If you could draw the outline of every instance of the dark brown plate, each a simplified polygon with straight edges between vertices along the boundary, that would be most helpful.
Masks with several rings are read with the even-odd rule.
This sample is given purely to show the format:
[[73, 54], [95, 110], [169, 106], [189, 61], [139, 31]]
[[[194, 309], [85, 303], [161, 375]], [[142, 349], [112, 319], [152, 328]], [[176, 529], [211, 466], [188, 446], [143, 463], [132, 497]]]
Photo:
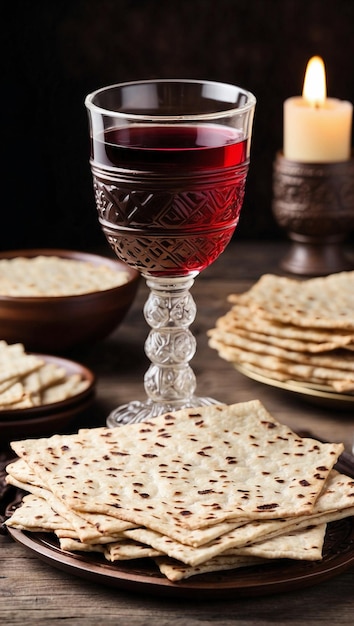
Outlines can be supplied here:
[[[275, 560], [269, 564], [195, 576], [177, 583], [172, 583], [162, 575], [151, 560], [136, 560], [111, 564], [98, 554], [90, 553], [81, 554], [62, 551], [58, 546], [55, 536], [51, 534], [30, 533], [8, 528], [10, 535], [19, 543], [31, 551], [43, 561], [59, 569], [97, 583], [142, 593], [177, 597], [194, 600], [198, 599], [211, 600], [227, 597], [231, 598], [272, 594], [308, 587], [334, 577], [354, 565], [354, 516], [328, 524], [323, 553], [323, 559], [319, 561], [307, 561]], [[344, 459], [335, 466], [338, 470], [354, 476], [354, 458], [346, 453]]]
[[69, 375], [79, 373], [83, 379], [88, 381], [88, 386], [84, 391], [62, 401], [24, 409], [4, 410], [0, 411], [0, 434], [1, 440], [8, 440], [11, 438], [46, 434], [55, 432], [60, 428], [65, 427], [72, 419], [85, 410], [93, 403], [95, 390], [95, 376], [93, 372], [83, 365], [74, 361], [54, 356], [49, 355], [35, 354], [39, 357], [49, 363], [54, 363], [59, 367], [63, 367]]
[[353, 410], [354, 406], [354, 394], [346, 394], [333, 391], [330, 387], [324, 385], [318, 386], [298, 381], [289, 380], [285, 381], [279, 381], [255, 371], [251, 367], [237, 363], [233, 363], [236, 370], [251, 379], [266, 385], [294, 394], [303, 399], [314, 404], [330, 408], [334, 408], [344, 410]]

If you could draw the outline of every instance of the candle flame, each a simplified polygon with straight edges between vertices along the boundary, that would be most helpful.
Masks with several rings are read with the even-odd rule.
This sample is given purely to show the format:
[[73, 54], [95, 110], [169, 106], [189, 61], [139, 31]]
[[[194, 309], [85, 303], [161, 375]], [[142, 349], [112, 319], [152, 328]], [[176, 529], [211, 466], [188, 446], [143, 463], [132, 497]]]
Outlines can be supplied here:
[[327, 93], [326, 92], [326, 76], [324, 63], [321, 57], [315, 56], [309, 60], [306, 71], [305, 76], [303, 90], [303, 97], [311, 106], [318, 107], [323, 106], [325, 102]]

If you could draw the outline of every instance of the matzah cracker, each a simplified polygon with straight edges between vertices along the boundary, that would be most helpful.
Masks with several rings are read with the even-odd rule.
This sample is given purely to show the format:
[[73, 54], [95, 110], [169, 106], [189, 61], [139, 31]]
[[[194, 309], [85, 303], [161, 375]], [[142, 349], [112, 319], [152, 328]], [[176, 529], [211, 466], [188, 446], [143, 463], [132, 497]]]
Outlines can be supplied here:
[[42, 404], [49, 404], [59, 402], [76, 395], [85, 390], [87, 386], [87, 381], [82, 379], [81, 375], [77, 374], [73, 374], [66, 377], [66, 379], [43, 389], [42, 394]]
[[[46, 489], [35, 474], [31, 472], [22, 458], [7, 467], [7, 483], [26, 491], [36, 494], [43, 498], [49, 498], [54, 509], [62, 512], [66, 519], [70, 519], [76, 529], [74, 537], [79, 537], [82, 542], [94, 541], [98, 542], [105, 535], [117, 535], [129, 529], [135, 529], [136, 525], [119, 519], [113, 516], [80, 511], [79, 515], [66, 507], [62, 501], [54, 498], [53, 494]], [[172, 538], [188, 545], [196, 547], [208, 542], [223, 534], [244, 524], [245, 522], [234, 521], [216, 524], [202, 529], [188, 530], [178, 527], [172, 529], [168, 522], [159, 522], [160, 532], [170, 533]], [[83, 525], [85, 520], [89, 526]], [[7, 523], [11, 525], [11, 520]]]
[[8, 362], [4, 359], [0, 359], [0, 383], [8, 380], [15, 377], [20, 377], [30, 373], [38, 369], [44, 365], [44, 360], [34, 355], [25, 354], [23, 355], [19, 355], [16, 359], [10, 360]]
[[262, 363], [262, 368], [269, 371], [282, 372], [286, 375], [285, 379], [288, 380], [294, 379], [300, 381], [323, 381], [323, 383], [330, 382], [332, 386], [337, 388], [345, 386], [347, 390], [354, 389], [354, 371], [335, 368], [316, 366], [317, 365], [297, 363], [271, 355], [261, 355], [235, 346], [231, 346], [219, 341], [212, 336], [209, 341], [210, 347], [216, 349], [221, 357], [227, 361], [254, 365], [259, 368]]
[[273, 356], [285, 360], [315, 367], [323, 367], [340, 370], [345, 370], [345, 372], [352, 372], [354, 378], [354, 360], [353, 356], [350, 352], [343, 350], [324, 351], [319, 354], [307, 353], [304, 349], [298, 350], [291, 350], [289, 344], [285, 348], [279, 345], [275, 345], [273, 342], [256, 340], [246, 336], [216, 328], [208, 332], [209, 337], [219, 342], [228, 346], [238, 348], [254, 354]]
[[268, 319], [275, 319], [285, 323], [293, 323], [301, 327], [340, 329], [354, 330], [354, 271], [335, 273], [325, 277], [309, 279], [304, 281], [270, 274], [263, 275], [255, 285], [245, 294], [238, 296], [233, 296], [232, 301], [244, 304], [261, 313]]
[[171, 582], [175, 582], [202, 574], [220, 571], [232, 570], [242, 568], [262, 565], [268, 561], [257, 557], [247, 556], [225, 556], [223, 555], [194, 567], [186, 565], [168, 557], [162, 556], [156, 558], [155, 561], [160, 570]]
[[160, 555], [160, 552], [148, 546], [125, 539], [121, 541], [106, 545], [104, 551], [105, 558], [112, 562], [122, 560], [127, 560], [139, 558], [156, 557]]
[[47, 488], [45, 482], [29, 468], [27, 464], [23, 459], [19, 459], [7, 466], [7, 483], [29, 492], [47, 501], [52, 510], [53, 510], [69, 523], [74, 530], [77, 537], [83, 542], [98, 542], [104, 537], [108, 536], [113, 537], [118, 535], [130, 528], [134, 528], [134, 525], [110, 516], [82, 512], [78, 513], [68, 508], [63, 500], [56, 498], [54, 494]]
[[[222, 326], [218, 323], [218, 329], [237, 337], [252, 342], [257, 342], [266, 350], [270, 349], [268, 345], [282, 349], [300, 353], [306, 353], [310, 355], [325, 353], [344, 347], [346, 351], [352, 349], [352, 340], [350, 336], [347, 336], [341, 341], [336, 340], [323, 342], [310, 342], [303, 335], [301, 340], [287, 337], [281, 337], [263, 332], [251, 330], [247, 330], [237, 325], [228, 325]], [[274, 327], [268, 330], [274, 331]]]
[[13, 450], [27, 462], [36, 473], [45, 474], [46, 483], [52, 492], [73, 510], [103, 513], [160, 531], [160, 520], [173, 526], [197, 529], [230, 519], [264, 519], [288, 517], [310, 513], [332, 468], [343, 448], [343, 444], [325, 444], [295, 435], [287, 426], [278, 423], [265, 409], [258, 400], [234, 405], [209, 406], [198, 409], [187, 409], [157, 417], [153, 421], [128, 425], [123, 428], [87, 430], [76, 435], [54, 436], [48, 439], [12, 442]]
[[45, 389], [66, 379], [67, 374], [65, 369], [53, 363], [47, 362], [49, 363], [44, 363], [42, 367], [22, 379], [22, 383], [25, 391], [30, 394], [35, 394]]
[[[291, 349], [301, 350], [311, 352], [320, 352], [343, 347], [351, 349], [354, 343], [354, 331], [350, 331], [341, 329], [327, 329], [307, 327], [282, 322], [277, 319], [267, 319], [258, 311], [252, 309], [252, 314], [250, 314], [250, 309], [247, 305], [233, 304], [232, 308], [228, 311], [216, 321], [217, 328], [221, 328], [233, 332], [238, 332], [242, 331], [248, 335], [253, 333], [263, 337], [265, 341], [271, 341], [286, 348], [290, 345]], [[228, 300], [232, 302], [234, 297], [231, 293]]]
[[198, 547], [187, 546], [151, 530], [141, 528], [125, 531], [126, 536], [150, 545], [172, 557], [186, 564], [194, 566], [232, 549], [238, 549], [281, 535], [291, 532], [297, 532], [310, 525], [317, 525], [340, 519], [352, 515], [354, 511], [354, 482], [352, 478], [332, 470], [324, 488], [317, 501], [312, 513], [308, 515], [291, 518], [248, 523], [224, 533], [213, 541]]
[[100, 544], [88, 543], [84, 543], [74, 538], [68, 537], [59, 537], [59, 545], [61, 550], [68, 552], [93, 552], [104, 553], [104, 546]]
[[53, 532], [58, 529], [72, 530], [72, 526], [68, 523], [66, 519], [61, 516], [51, 508], [46, 499], [33, 494], [29, 494], [23, 497], [21, 505], [14, 511], [11, 517], [11, 527], [21, 530], [25, 530], [34, 532], [39, 531], [47, 531], [49, 530]]
[[280, 559], [285, 558], [299, 560], [321, 560], [326, 527], [326, 523], [315, 527], [278, 537], [244, 549], [235, 549], [194, 566], [189, 566], [169, 557], [161, 556], [155, 559], [160, 571], [170, 580], [175, 582], [179, 580], [188, 578], [199, 574], [262, 564], [270, 559]]
[[8, 387], [0, 393], [0, 407], [6, 408], [7, 406], [20, 401], [24, 399], [25, 391], [23, 385], [19, 382], [15, 382]]

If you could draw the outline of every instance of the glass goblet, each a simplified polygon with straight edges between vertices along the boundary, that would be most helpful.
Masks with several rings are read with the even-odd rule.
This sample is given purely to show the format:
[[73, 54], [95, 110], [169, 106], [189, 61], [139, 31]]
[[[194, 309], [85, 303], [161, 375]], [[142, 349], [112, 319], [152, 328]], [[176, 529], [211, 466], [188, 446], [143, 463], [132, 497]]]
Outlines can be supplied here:
[[167, 80], [161, 79], [117, 84], [99, 89], [86, 97], [85, 104], [88, 112], [91, 142], [91, 168], [99, 222], [107, 240], [119, 259], [141, 272], [150, 290], [144, 309], [145, 318], [150, 328], [145, 345], [145, 351], [151, 363], [144, 377], [146, 401], [135, 400], [114, 410], [108, 417], [107, 424], [113, 426], [142, 421], [169, 411], [212, 403], [213, 399], [196, 396], [196, 379], [190, 363], [196, 349], [196, 341], [189, 327], [196, 317], [196, 307], [190, 291], [196, 276], [217, 259], [230, 241], [237, 225], [243, 201], [249, 162], [253, 117], [256, 100], [252, 93], [233, 85], [203, 80]]

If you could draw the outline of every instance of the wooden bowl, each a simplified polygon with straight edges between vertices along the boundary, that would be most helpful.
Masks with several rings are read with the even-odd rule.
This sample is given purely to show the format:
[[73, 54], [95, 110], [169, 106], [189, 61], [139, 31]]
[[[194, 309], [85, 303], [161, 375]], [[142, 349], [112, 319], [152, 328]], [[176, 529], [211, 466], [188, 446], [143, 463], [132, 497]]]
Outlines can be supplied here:
[[106, 337], [116, 329], [127, 313], [136, 295], [140, 274], [118, 260], [107, 258], [103, 256], [81, 252], [53, 249], [32, 249], [1, 252], [0, 259], [8, 259], [16, 257], [57, 256], [62, 258], [89, 262], [97, 266], [104, 265], [118, 272], [125, 271], [129, 277], [128, 281], [122, 285], [113, 288], [80, 295], [37, 297], [21, 297], [0, 295], [0, 338], [8, 343], [22, 343], [27, 351], [62, 354], [82, 346], [88, 346]]

